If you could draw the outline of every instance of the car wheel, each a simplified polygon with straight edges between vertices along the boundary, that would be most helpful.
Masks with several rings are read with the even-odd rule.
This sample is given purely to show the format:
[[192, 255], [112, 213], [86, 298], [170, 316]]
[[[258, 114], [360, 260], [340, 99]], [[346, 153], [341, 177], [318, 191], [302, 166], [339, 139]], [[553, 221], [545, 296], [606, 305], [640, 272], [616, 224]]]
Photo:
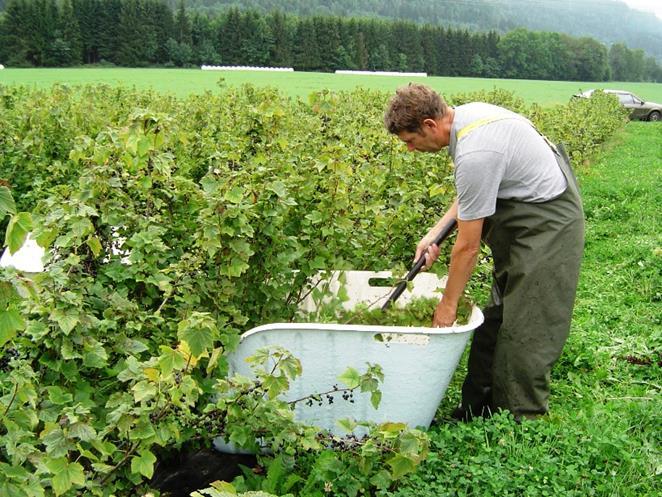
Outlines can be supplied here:
[[661, 117], [661, 113], [658, 111], [652, 111], [648, 118], [649, 121], [659, 121]]

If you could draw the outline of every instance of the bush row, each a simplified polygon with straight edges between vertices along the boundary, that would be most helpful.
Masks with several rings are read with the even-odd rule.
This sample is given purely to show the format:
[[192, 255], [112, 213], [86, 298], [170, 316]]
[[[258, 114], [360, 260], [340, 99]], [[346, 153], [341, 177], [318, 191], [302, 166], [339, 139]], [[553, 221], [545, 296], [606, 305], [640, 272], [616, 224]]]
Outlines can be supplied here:
[[[412, 469], [427, 449], [417, 432], [401, 437], [410, 449], [383, 445], [401, 428], [378, 428], [371, 443], [340, 456], [319, 441], [318, 435], [292, 424], [287, 406], [262, 399], [246, 412], [243, 394], [252, 395], [271, 380], [286, 388], [290, 376], [266, 377], [262, 386], [227, 382], [224, 355], [236, 346], [240, 333], [255, 325], [291, 319], [307, 278], [322, 269], [380, 269], [409, 264], [415, 243], [453, 199], [452, 171], [447, 156], [410, 154], [380, 126], [387, 95], [368, 91], [313, 94], [307, 102], [288, 99], [275, 90], [244, 86], [178, 100], [168, 96], [106, 87], [71, 88], [60, 86], [47, 91], [0, 87], [0, 175], [11, 187], [19, 209], [32, 212], [34, 237], [48, 249], [47, 271], [30, 281], [10, 269], [0, 272], [2, 297], [20, 309], [22, 318], [0, 335], [4, 360], [0, 374], [2, 425], [0, 488], [10, 489], [9, 495], [136, 495], [138, 486], [147, 489], [157, 457], [163, 450], [223, 432], [250, 446], [253, 436], [224, 420], [243, 420], [286, 457], [276, 463], [300, 479], [288, 480], [287, 492], [306, 489], [306, 495], [323, 495], [328, 481], [336, 481], [349, 496], [367, 488], [388, 489], [396, 479]], [[624, 118], [616, 101], [606, 97], [549, 109], [527, 108], [513, 95], [497, 91], [453, 97], [454, 104], [473, 98], [498, 103], [530, 115], [553, 140], [566, 140], [575, 159], [582, 162], [597, 144], [621, 125]], [[218, 401], [217, 394], [230, 391], [232, 397]]]

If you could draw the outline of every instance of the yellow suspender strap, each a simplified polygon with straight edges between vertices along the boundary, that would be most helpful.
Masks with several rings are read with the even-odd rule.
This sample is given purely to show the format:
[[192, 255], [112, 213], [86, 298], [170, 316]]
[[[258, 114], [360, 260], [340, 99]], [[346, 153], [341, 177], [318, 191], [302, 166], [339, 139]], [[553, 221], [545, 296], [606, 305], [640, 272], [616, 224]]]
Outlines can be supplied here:
[[475, 121], [461, 129], [457, 134], [457, 141], [461, 140], [465, 136], [474, 130], [478, 128], [493, 122], [497, 121], [511, 118], [515, 118], [515, 116], [505, 115], [495, 115]]
[[[475, 121], [461, 129], [457, 134], [457, 141], [461, 140], [464, 137], [474, 130], [478, 128], [493, 122], [506, 119], [514, 118], [516, 116], [504, 115], [495, 115]], [[526, 120], [542, 137], [547, 143], [554, 152], [558, 154], [556, 146], [544, 135], [538, 131], [533, 124], [528, 120]]]

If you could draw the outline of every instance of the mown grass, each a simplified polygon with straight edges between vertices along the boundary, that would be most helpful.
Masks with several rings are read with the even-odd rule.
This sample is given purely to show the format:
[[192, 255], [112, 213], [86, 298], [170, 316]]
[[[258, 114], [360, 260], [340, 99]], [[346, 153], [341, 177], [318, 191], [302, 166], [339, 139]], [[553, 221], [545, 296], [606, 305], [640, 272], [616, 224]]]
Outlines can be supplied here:
[[587, 225], [585, 254], [571, 335], [560, 360], [553, 370], [549, 415], [540, 420], [517, 423], [507, 414], [499, 414], [491, 419], [457, 424], [448, 420], [447, 415], [459, 399], [459, 385], [464, 374], [463, 365], [458, 371], [448, 395], [439, 410], [439, 423], [430, 430], [433, 453], [416, 474], [393, 495], [400, 497], [491, 496], [652, 496], [661, 494], [662, 461], [660, 454], [662, 415], [662, 336], [660, 323], [662, 315], [662, 218], [659, 207], [662, 203], [662, 124], [630, 123], [592, 165], [580, 171]]
[[292, 72], [294, 73], [231, 71], [203, 71], [196, 69], [146, 69], [124, 68], [92, 68], [7, 69], [0, 71], [0, 84], [15, 84], [42, 87], [49, 87], [58, 82], [71, 85], [100, 84], [120, 85], [142, 89], [150, 88], [180, 96], [216, 90], [221, 79], [228, 85], [234, 86], [249, 83], [259, 86], [275, 86], [291, 97], [306, 98], [310, 93], [326, 89], [334, 91], [350, 90], [360, 86], [367, 88], [391, 92], [410, 81], [422, 82], [431, 86], [445, 95], [499, 88], [514, 92], [526, 102], [547, 105], [566, 103], [571, 96], [581, 90], [592, 88], [614, 88], [630, 90], [647, 100], [662, 102], [662, 84], [613, 82], [607, 83], [521, 80], [433, 77], [423, 78], [380, 76], [337, 75], [328, 73]]

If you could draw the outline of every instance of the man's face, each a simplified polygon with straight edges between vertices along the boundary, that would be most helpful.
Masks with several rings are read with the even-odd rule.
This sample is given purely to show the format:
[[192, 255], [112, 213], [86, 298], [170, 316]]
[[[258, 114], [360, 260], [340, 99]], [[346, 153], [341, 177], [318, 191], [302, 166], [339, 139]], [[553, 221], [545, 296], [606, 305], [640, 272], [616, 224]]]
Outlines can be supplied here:
[[413, 132], [407, 131], [403, 131], [397, 134], [397, 135], [406, 145], [409, 151], [432, 152], [438, 152], [444, 145], [440, 139], [438, 127], [432, 120], [426, 119], [422, 124], [418, 131]]

